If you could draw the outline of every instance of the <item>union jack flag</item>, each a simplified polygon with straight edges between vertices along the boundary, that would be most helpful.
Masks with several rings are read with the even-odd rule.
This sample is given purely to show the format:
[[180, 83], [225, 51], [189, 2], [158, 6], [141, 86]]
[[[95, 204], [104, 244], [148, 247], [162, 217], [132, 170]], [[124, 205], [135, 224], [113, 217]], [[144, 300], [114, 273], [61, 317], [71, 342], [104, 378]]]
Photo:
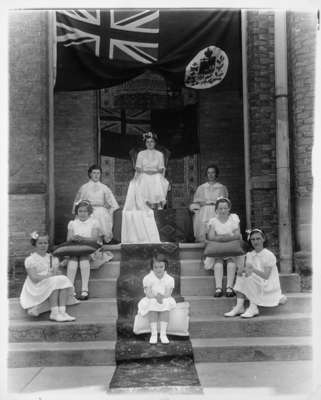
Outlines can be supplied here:
[[100, 112], [100, 121], [101, 135], [106, 134], [115, 133], [125, 135], [132, 135], [141, 136], [143, 132], [150, 130], [151, 124], [151, 110], [118, 109], [114, 109], [106, 108], [101, 107]]
[[104, 60], [120, 60], [146, 64], [155, 63], [158, 59], [158, 54], [159, 14], [159, 10], [142, 10], [138, 11], [116, 10], [105, 11], [97, 10], [67, 10], [56, 13], [57, 42], [65, 47], [76, 46], [79, 50], [91, 53]]
[[[107, 88], [127, 81], [143, 73], [148, 69], [160, 74], [177, 86], [186, 86], [196, 88], [204, 88], [216, 85], [222, 90], [239, 90], [241, 86], [241, 72], [240, 10], [214, 10], [198, 9], [192, 10], [176, 9], [139, 9], [91, 10], [62, 10], [56, 12], [57, 58], [57, 71], [55, 87], [56, 91], [86, 90]], [[220, 66], [217, 62], [204, 65], [203, 55], [209, 53], [209, 49], [220, 57]]]

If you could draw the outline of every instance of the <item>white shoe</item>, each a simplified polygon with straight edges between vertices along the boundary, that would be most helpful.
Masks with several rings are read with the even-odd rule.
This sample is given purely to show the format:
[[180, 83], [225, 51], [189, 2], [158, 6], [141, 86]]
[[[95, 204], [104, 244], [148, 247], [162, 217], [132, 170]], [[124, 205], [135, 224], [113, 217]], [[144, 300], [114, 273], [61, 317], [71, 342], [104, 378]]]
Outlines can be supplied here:
[[158, 339], [157, 334], [155, 335], [152, 334], [149, 341], [150, 344], [157, 344]]
[[241, 307], [235, 306], [231, 311], [224, 313], [224, 316], [227, 317], [234, 317], [244, 313], [245, 310], [243, 306]]
[[241, 315], [242, 318], [250, 318], [254, 317], [259, 314], [259, 311], [257, 307], [251, 307], [251, 306], [242, 314]]
[[76, 320], [76, 318], [70, 315], [66, 312], [61, 312], [63, 313], [59, 313], [65, 318], [65, 321], [72, 321]]
[[169, 344], [169, 342], [168, 338], [166, 334], [162, 334], [164, 335], [160, 335], [160, 340], [162, 344]]
[[282, 295], [279, 301], [279, 305], [283, 305], [287, 303], [288, 300], [286, 296], [284, 295]]
[[67, 320], [62, 314], [58, 313], [51, 313], [49, 317], [50, 320], [58, 322], [66, 322]]

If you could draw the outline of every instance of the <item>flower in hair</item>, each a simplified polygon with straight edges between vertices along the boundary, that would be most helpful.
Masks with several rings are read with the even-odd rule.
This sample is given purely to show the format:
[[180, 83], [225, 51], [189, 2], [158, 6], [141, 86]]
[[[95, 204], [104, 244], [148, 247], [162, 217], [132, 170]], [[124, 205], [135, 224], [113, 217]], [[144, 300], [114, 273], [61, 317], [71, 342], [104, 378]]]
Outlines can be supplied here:
[[35, 231], [30, 234], [30, 235], [33, 240], [37, 240], [39, 237], [39, 233], [36, 231]]
[[150, 131], [148, 132], [144, 132], [142, 135], [143, 140], [146, 141], [148, 139], [152, 139], [157, 140], [157, 135]]

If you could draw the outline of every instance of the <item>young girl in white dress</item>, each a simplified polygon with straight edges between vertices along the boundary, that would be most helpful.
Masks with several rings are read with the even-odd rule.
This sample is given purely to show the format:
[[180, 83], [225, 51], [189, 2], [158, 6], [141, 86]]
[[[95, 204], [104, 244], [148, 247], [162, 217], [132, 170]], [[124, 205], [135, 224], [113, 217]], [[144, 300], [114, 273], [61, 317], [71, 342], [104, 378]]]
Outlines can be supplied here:
[[[253, 250], [246, 254], [245, 262], [238, 269], [236, 282], [234, 288], [237, 298], [237, 302], [231, 311], [224, 314], [227, 317], [233, 317], [239, 315], [244, 318], [251, 318], [259, 314], [258, 306], [271, 307], [285, 303], [287, 299], [281, 292], [279, 275], [276, 263], [276, 256], [269, 250], [264, 248], [265, 236], [264, 232], [260, 229], [252, 229], [249, 234], [249, 240]], [[245, 298], [249, 300], [249, 307], [245, 312], [244, 305]]]
[[[211, 241], [226, 242], [237, 240], [242, 238], [239, 225], [240, 220], [237, 214], [230, 214], [231, 207], [231, 203], [229, 199], [222, 197], [217, 199], [215, 206], [216, 216], [210, 219], [208, 223], [207, 236]], [[236, 269], [237, 257], [227, 257], [223, 258], [213, 257], [206, 257], [204, 263], [205, 270], [212, 269], [214, 266], [214, 274], [216, 290], [214, 296], [220, 298], [223, 294], [222, 288], [223, 274], [223, 261], [226, 260], [227, 264], [227, 274], [226, 297], [233, 297], [234, 295], [233, 286]]]
[[[24, 283], [20, 297], [20, 303], [23, 308], [27, 310], [29, 315], [38, 316], [41, 312], [46, 311], [50, 308], [51, 311], [49, 319], [54, 321], [61, 322], [74, 321], [75, 319], [66, 312], [66, 304], [75, 304], [72, 294], [74, 289], [71, 281], [66, 276], [62, 275], [59, 269], [64, 263], [60, 264], [57, 258], [48, 253], [49, 239], [47, 233], [39, 233], [35, 231], [31, 236], [31, 243], [35, 248], [35, 252], [25, 259], [25, 265], [27, 277]], [[44, 303], [48, 302], [49, 307]]]
[[[92, 208], [90, 202], [82, 199], [75, 207], [76, 218], [68, 223], [67, 241], [80, 242], [90, 239], [97, 242], [99, 238], [99, 226], [97, 220], [91, 216], [92, 212]], [[74, 285], [74, 282], [78, 267], [78, 260], [80, 268], [82, 285], [81, 293], [78, 297], [79, 300], [86, 300], [89, 298], [88, 285], [90, 274], [90, 267], [89, 256], [83, 256], [78, 258], [72, 257], [69, 259], [67, 269], [67, 276]]]
[[75, 198], [73, 209], [74, 214], [76, 204], [81, 200], [88, 200], [93, 208], [93, 216], [98, 221], [100, 233], [106, 243], [110, 242], [112, 238], [113, 216], [114, 211], [118, 209], [119, 206], [111, 190], [104, 184], [100, 182], [102, 171], [100, 166], [96, 165], [92, 165], [88, 170], [89, 182], [81, 186]]
[[152, 269], [150, 273], [143, 278], [143, 284], [145, 296], [138, 304], [138, 313], [143, 316], [148, 315], [151, 331], [151, 335], [149, 343], [156, 344], [158, 339], [157, 334], [157, 327], [158, 319], [160, 322], [160, 337], [161, 343], [166, 344], [170, 343], [166, 334], [169, 317], [169, 311], [175, 308], [176, 304], [175, 300], [171, 295], [174, 288], [174, 278], [169, 275], [166, 271], [167, 261], [161, 254], [155, 254], [152, 260]]
[[211, 163], [206, 169], [206, 173], [207, 181], [198, 187], [194, 195], [193, 202], [190, 206], [190, 210], [194, 213], [193, 220], [193, 227], [195, 239], [196, 242], [203, 242], [205, 239], [208, 221], [216, 215], [215, 208], [215, 202], [220, 197], [224, 197], [228, 198], [228, 190], [224, 185], [216, 181], [219, 175], [219, 170], [217, 166]]

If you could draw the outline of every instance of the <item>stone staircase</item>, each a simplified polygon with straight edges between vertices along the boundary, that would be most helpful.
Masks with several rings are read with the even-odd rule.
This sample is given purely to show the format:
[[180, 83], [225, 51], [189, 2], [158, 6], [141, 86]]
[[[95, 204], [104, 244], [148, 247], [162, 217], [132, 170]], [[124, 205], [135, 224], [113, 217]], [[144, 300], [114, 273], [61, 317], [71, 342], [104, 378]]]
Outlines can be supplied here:
[[[311, 331], [311, 293], [300, 293], [300, 281], [297, 274], [281, 275], [281, 285], [289, 300], [286, 304], [275, 308], [260, 308], [261, 312], [259, 316], [249, 320], [238, 318], [225, 319], [222, 314], [231, 308], [236, 299], [213, 297], [214, 289], [213, 272], [205, 271], [201, 266], [200, 259], [202, 252], [202, 244], [180, 244], [181, 270], [181, 293], [190, 304], [190, 334], [196, 362], [223, 362], [271, 360], [304, 360], [312, 358]], [[92, 272], [89, 287], [91, 299], [70, 308], [70, 313], [78, 318], [74, 323], [54, 323], [48, 320], [48, 313], [37, 318], [29, 317], [21, 308], [17, 298], [9, 299], [9, 342], [8, 363], [9, 367], [99, 365], [115, 365], [114, 351], [116, 339], [117, 306], [116, 297], [116, 280], [119, 272], [120, 246], [114, 245], [105, 247], [114, 253], [113, 261]], [[76, 286], [80, 283], [78, 278]]]

